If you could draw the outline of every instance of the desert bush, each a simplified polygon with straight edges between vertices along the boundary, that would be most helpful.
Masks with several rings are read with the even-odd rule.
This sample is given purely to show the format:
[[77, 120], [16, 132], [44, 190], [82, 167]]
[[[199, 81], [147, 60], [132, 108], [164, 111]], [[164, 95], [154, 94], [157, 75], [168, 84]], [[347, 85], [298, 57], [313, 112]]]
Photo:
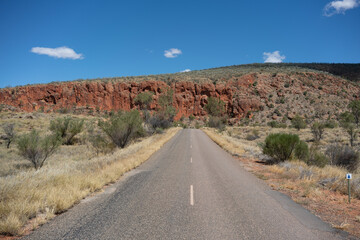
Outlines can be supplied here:
[[343, 127], [351, 123], [355, 123], [355, 119], [352, 113], [351, 113], [347, 111], [345, 112], [341, 114], [340, 113], [339, 120], [340, 126]]
[[219, 117], [223, 115], [225, 111], [225, 103], [220, 99], [219, 99], [212, 97], [207, 98], [208, 102], [205, 106], [205, 109], [209, 115], [215, 117]]
[[137, 110], [133, 110], [129, 112], [124, 112], [120, 111], [116, 114], [110, 117], [109, 121], [99, 121], [99, 126], [103, 131], [112, 141], [117, 147], [125, 148], [126, 144], [133, 139], [143, 135], [144, 134], [144, 130], [142, 126], [142, 120], [140, 115]]
[[329, 162], [327, 158], [324, 154], [319, 151], [319, 148], [317, 144], [313, 144], [310, 148], [309, 157], [307, 161], [305, 162], [309, 165], [312, 165], [323, 168], [324, 167], [329, 163], [327, 162]]
[[276, 133], [275, 134], [271, 134], [266, 137], [265, 142], [263, 146], [263, 153], [270, 156], [274, 158], [275, 162], [282, 162], [288, 160], [291, 156], [296, 147], [296, 146], [299, 142], [300, 141], [298, 135], [294, 134]]
[[225, 119], [221, 118], [222, 117], [210, 116], [208, 121], [207, 124], [208, 127], [215, 128], [219, 130], [220, 131], [226, 130], [225, 129]]
[[276, 121], [271, 121], [267, 123], [267, 125], [273, 128], [285, 128], [288, 126], [284, 123], [280, 123]]
[[72, 118], [73, 117], [66, 117], [62, 118], [58, 118], [50, 122], [50, 130], [55, 134], [62, 138], [62, 143], [66, 145], [70, 145], [74, 144], [75, 136], [80, 133], [82, 132], [84, 124], [84, 120]]
[[325, 124], [317, 122], [315, 122], [311, 127], [311, 131], [314, 137], [314, 139], [317, 143], [318, 142], [322, 139], [325, 127]]
[[169, 89], [161, 95], [160, 96], [158, 101], [160, 108], [158, 112], [158, 116], [159, 115], [161, 119], [165, 119], [170, 122], [173, 122], [173, 120], [177, 112], [175, 107], [173, 107], [173, 99], [174, 91], [171, 89]]
[[298, 115], [296, 115], [291, 121], [292, 126], [298, 130], [306, 128], [306, 123], [303, 119], [303, 118]]
[[190, 115], [189, 118], [190, 122], [191, 121], [195, 120], [195, 116], [194, 115]]
[[115, 145], [111, 142], [104, 136], [100, 133], [96, 133], [90, 136], [89, 141], [96, 153], [96, 155], [99, 155], [100, 153], [105, 154], [107, 154], [111, 152], [115, 149]]
[[325, 128], [331, 128], [329, 129], [337, 128], [338, 126], [337, 122], [334, 120], [327, 120], [324, 124]]
[[325, 154], [327, 155], [329, 159], [329, 163], [333, 165], [341, 166], [346, 168], [350, 171], [356, 171], [360, 166], [359, 153], [347, 146], [345, 145], [334, 144], [336, 145], [331, 145], [327, 147]]
[[154, 132], [157, 128], [166, 129], [170, 127], [171, 127], [172, 123], [170, 120], [166, 119], [165, 120], [163, 115], [155, 114], [149, 118], [148, 123], [150, 127], [152, 132]]
[[33, 129], [30, 133], [19, 136], [17, 142], [17, 147], [20, 155], [31, 162], [36, 170], [40, 169], [48, 158], [54, 153], [61, 143], [60, 139], [58, 135], [51, 135], [44, 137], [40, 136], [39, 132]]
[[140, 109], [149, 109], [151, 103], [153, 99], [152, 96], [153, 98], [154, 93], [152, 92], [142, 92], [136, 96], [134, 100], [136, 104], [138, 104], [140, 107]]
[[6, 142], [7, 149], [8, 148], [10, 148], [10, 145], [13, 141], [15, 137], [14, 124], [6, 124], [2, 126], [4, 127], [3, 128], [5, 135], [2, 136], [2, 140], [3, 138]]
[[309, 150], [308, 146], [306, 142], [300, 140], [296, 146], [294, 151], [294, 155], [300, 160], [304, 161], [305, 163], [308, 160], [309, 156]]

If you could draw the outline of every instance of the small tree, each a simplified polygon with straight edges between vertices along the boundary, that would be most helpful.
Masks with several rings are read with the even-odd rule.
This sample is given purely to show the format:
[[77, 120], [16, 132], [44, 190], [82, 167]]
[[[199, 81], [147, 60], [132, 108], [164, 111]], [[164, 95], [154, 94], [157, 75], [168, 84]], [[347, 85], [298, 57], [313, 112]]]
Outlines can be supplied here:
[[57, 135], [50, 135], [42, 138], [36, 130], [32, 130], [30, 133], [20, 136], [17, 141], [17, 145], [20, 155], [31, 162], [36, 170], [40, 169], [48, 158], [54, 153], [61, 143]]
[[347, 127], [345, 126], [351, 123], [355, 123], [355, 119], [353, 114], [347, 111], [345, 112], [341, 114], [340, 114], [339, 118], [340, 126], [343, 127]]
[[223, 115], [225, 111], [225, 103], [220, 99], [215, 98], [213, 97], [209, 97], [208, 99], [208, 103], [205, 105], [205, 109], [210, 116], [219, 117]]
[[350, 102], [348, 106], [348, 108], [352, 109], [351, 110], [352, 115], [353, 114], [355, 122], [358, 128], [359, 124], [360, 118], [360, 100], [355, 100], [351, 102]]
[[298, 130], [306, 128], [306, 123], [303, 119], [303, 118], [298, 115], [296, 115], [291, 121], [292, 126]]
[[172, 89], [168, 89], [166, 92], [161, 95], [160, 96], [158, 102], [160, 106], [160, 110], [158, 114], [160, 115], [160, 118], [165, 119], [171, 122], [173, 122], [173, 120], [176, 114], [176, 110], [174, 106], [173, 108], [173, 96], [174, 92]]
[[347, 132], [349, 136], [350, 144], [352, 146], [354, 146], [354, 141], [358, 140], [357, 139], [358, 133], [358, 131], [355, 124], [351, 123], [346, 123], [348, 124], [343, 124], [343, 126], [342, 126], [346, 132]]
[[136, 104], [138, 104], [142, 110], [148, 110], [150, 107], [150, 105], [153, 100], [152, 96], [155, 94], [152, 92], [142, 92], [136, 96], [134, 100]]
[[107, 134], [114, 144], [118, 147], [124, 148], [131, 139], [141, 136], [143, 134], [144, 130], [142, 126], [142, 120], [140, 115], [137, 110], [133, 110], [129, 112], [119, 112], [111, 117], [108, 121], [99, 121], [99, 127]]
[[325, 124], [317, 122], [315, 122], [311, 127], [311, 132], [313, 133], [315, 141], [318, 142], [322, 139], [325, 128]]
[[2, 137], [5, 141], [6, 139], [7, 144], [7, 148], [10, 148], [10, 145], [13, 141], [15, 137], [14, 124], [7, 124], [3, 126], [3, 128], [5, 135]]
[[50, 122], [50, 130], [55, 134], [61, 137], [63, 144], [67, 145], [71, 145], [74, 143], [74, 139], [76, 135], [80, 133], [83, 129], [84, 124], [84, 120], [72, 118], [70, 117], [67, 117], [63, 118], [58, 118]]

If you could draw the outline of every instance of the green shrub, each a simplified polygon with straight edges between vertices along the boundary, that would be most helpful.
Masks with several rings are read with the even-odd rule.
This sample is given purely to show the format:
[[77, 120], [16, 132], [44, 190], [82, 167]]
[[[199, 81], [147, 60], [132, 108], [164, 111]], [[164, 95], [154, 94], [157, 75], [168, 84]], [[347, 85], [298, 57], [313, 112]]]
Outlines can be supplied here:
[[142, 119], [139, 112], [137, 110], [133, 110], [129, 112], [121, 112], [121, 111], [114, 115], [110, 117], [109, 121], [99, 121], [99, 126], [104, 132], [110, 138], [114, 144], [118, 147], [124, 148], [128, 142], [135, 138], [142, 136], [144, 134], [144, 130], [142, 126]]
[[327, 128], [331, 128], [329, 129], [337, 128], [338, 126], [337, 122], [334, 120], [327, 120], [324, 125], [326, 129]]
[[296, 146], [294, 152], [295, 156], [300, 160], [304, 161], [305, 163], [308, 160], [309, 156], [309, 150], [308, 146], [306, 142], [300, 140]]
[[149, 109], [151, 103], [153, 99], [152, 96], [155, 94], [152, 92], [142, 92], [136, 96], [134, 100], [136, 104], [138, 104], [140, 107], [140, 109]]
[[190, 115], [189, 118], [190, 122], [191, 121], [195, 120], [195, 116], [194, 115]]
[[58, 118], [50, 122], [50, 129], [53, 133], [57, 135], [62, 139], [62, 143], [66, 145], [72, 145], [74, 142], [75, 136], [80, 133], [83, 129], [84, 124], [84, 120], [72, 118], [73, 117], [67, 117], [63, 118]]
[[17, 140], [17, 147], [20, 155], [31, 162], [36, 170], [40, 169], [48, 158], [54, 153], [61, 143], [59, 136], [55, 135], [50, 135], [42, 138], [36, 130], [32, 130], [30, 133], [19, 136]]
[[100, 133], [96, 133], [91, 135], [89, 141], [91, 145], [95, 150], [96, 154], [98, 155], [101, 153], [105, 154], [109, 153], [113, 151], [115, 147], [115, 145], [111, 142], [104, 136]]
[[317, 144], [313, 144], [310, 149], [310, 152], [308, 160], [305, 162], [309, 165], [312, 165], [323, 168], [324, 167], [328, 164], [329, 161], [325, 155], [319, 151]]
[[225, 103], [220, 99], [219, 99], [212, 97], [207, 98], [208, 102], [205, 106], [205, 109], [209, 115], [215, 117], [219, 117], [223, 115], [225, 111]]
[[271, 121], [267, 123], [267, 125], [273, 128], [285, 128], [288, 126], [284, 123], [280, 123], [276, 121]]
[[263, 153], [270, 156], [274, 158], [275, 162], [280, 162], [288, 160], [291, 156], [296, 147], [296, 146], [299, 142], [300, 141], [298, 135], [292, 134], [278, 133], [274, 133], [276, 134], [271, 134], [267, 136], [265, 140], [265, 144], [263, 146]]
[[148, 119], [147, 123], [150, 127], [151, 128], [150, 131], [155, 132], [157, 131], [155, 130], [159, 128], [163, 129], [166, 129], [170, 127], [171, 127], [172, 122], [169, 120], [164, 118], [164, 115], [160, 114], [154, 114]]
[[160, 96], [158, 101], [160, 108], [159, 112], [158, 110], [158, 116], [159, 114], [161, 120], [162, 119], [172, 122], [177, 112], [175, 107], [173, 107], [173, 97], [174, 91], [171, 89], [169, 89], [161, 95]]
[[298, 130], [299, 131], [301, 129], [305, 129], [306, 127], [306, 123], [303, 119], [303, 118], [298, 115], [296, 115], [291, 121], [292, 126]]
[[355, 123], [355, 119], [352, 113], [351, 113], [347, 111], [345, 112], [341, 114], [340, 113], [339, 119], [340, 125], [343, 127], [349, 124], [354, 123]]

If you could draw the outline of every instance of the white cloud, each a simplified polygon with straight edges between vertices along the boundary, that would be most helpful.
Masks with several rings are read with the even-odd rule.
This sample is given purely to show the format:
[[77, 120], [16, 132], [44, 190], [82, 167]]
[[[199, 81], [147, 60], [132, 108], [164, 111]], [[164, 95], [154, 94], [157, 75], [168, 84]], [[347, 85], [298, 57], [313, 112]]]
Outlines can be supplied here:
[[272, 52], [264, 52], [263, 54], [264, 62], [267, 63], [280, 63], [287, 57], [283, 56], [285, 55], [281, 56], [279, 51], [273, 51], [275, 52], [270, 53]]
[[190, 72], [192, 70], [188, 69], [186, 69], [182, 71], [180, 72]]
[[47, 55], [51, 57], [58, 58], [62, 58], [67, 59], [65, 58], [74, 59], [83, 59], [83, 55], [81, 54], [77, 54], [73, 49], [63, 46], [64, 47], [53, 48], [35, 47], [34, 46], [31, 50], [31, 52], [42, 55]]
[[339, 1], [333, 1], [327, 4], [324, 8], [324, 15], [327, 16], [331, 16], [336, 14], [343, 13], [343, 14], [348, 10], [359, 6], [360, 4], [360, 0], [343, 0]]
[[168, 50], [163, 51], [165, 52], [164, 55], [165, 57], [170, 58], [174, 58], [183, 53], [182, 52], [180, 49], [174, 48], [172, 48]]

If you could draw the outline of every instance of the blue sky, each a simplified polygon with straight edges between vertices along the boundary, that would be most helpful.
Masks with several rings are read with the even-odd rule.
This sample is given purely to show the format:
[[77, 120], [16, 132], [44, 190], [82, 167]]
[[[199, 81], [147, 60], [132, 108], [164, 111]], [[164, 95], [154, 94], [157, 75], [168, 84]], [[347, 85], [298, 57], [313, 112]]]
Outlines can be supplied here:
[[0, 0], [0, 87], [90, 78], [140, 75], [179, 72], [187, 69], [196, 70], [215, 67], [268, 61], [299, 62], [323, 62], [360, 63], [360, 0], [283, 0], [233, 1], [189, 0], [105, 1], [78, 0], [74, 1], [36, 1]]

